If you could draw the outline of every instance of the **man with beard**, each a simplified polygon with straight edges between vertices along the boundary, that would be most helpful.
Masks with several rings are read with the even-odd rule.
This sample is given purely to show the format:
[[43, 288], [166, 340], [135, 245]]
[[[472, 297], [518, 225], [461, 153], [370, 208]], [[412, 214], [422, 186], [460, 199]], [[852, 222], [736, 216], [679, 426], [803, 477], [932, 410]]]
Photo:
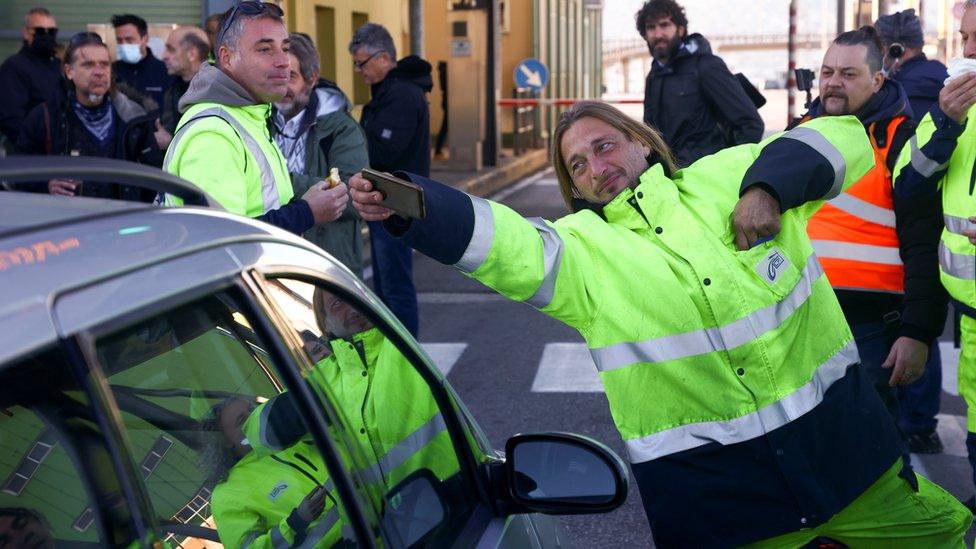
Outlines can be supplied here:
[[684, 9], [673, 0], [649, 0], [636, 15], [636, 30], [647, 43], [654, 62], [645, 83], [644, 121], [660, 131], [676, 156], [680, 167], [689, 165], [700, 158], [729, 146], [758, 142], [762, 137], [764, 126], [756, 108], [738, 81], [720, 58], [712, 54], [709, 42], [700, 34], [687, 34], [687, 21]]
[[171, 140], [180, 117], [178, 102], [189, 87], [189, 83], [209, 57], [210, 47], [206, 33], [197, 26], [181, 26], [170, 33], [167, 38], [163, 58], [168, 74], [174, 77], [172, 84], [165, 91], [160, 109], [160, 116], [156, 123], [155, 137], [160, 148], [165, 150]]
[[[944, 327], [948, 297], [938, 279], [937, 247], [942, 224], [942, 212], [937, 195], [911, 201], [893, 194], [892, 170], [903, 147], [916, 131], [908, 95], [898, 82], [886, 79], [882, 71], [882, 45], [876, 29], [867, 26], [838, 35], [824, 56], [819, 79], [820, 95], [803, 121], [823, 116], [855, 115], [865, 126], [877, 159], [874, 169], [825, 205], [809, 221], [808, 234], [855, 337], [861, 363], [913, 452], [935, 453], [941, 450], [934, 416], [929, 424], [919, 426], [902, 420], [899, 411], [900, 387], [917, 384], [928, 367], [939, 371], [942, 362], [935, 342]], [[940, 371], [935, 387], [941, 388]]]
[[[274, 105], [278, 108], [275, 123], [278, 130], [275, 139], [285, 157], [295, 193], [300, 195], [330, 174], [330, 170], [335, 169], [344, 181], [368, 165], [366, 142], [362, 130], [349, 114], [350, 104], [344, 93], [333, 83], [319, 78], [319, 56], [314, 44], [307, 35], [292, 33], [291, 38], [289, 83], [286, 95]], [[337, 258], [358, 276], [362, 277], [362, 242], [359, 217], [350, 203], [340, 217], [327, 224], [314, 227], [305, 233], [305, 237]]]
[[[272, 138], [269, 129], [272, 103], [284, 97], [288, 86], [290, 40], [284, 23], [282, 10], [273, 4], [247, 0], [236, 5], [223, 20], [217, 36], [216, 65], [204, 63], [179, 102], [179, 108], [183, 115], [167, 151], [164, 169], [193, 183], [206, 192], [229, 212], [259, 219], [299, 235], [316, 225], [333, 221], [344, 211], [348, 200], [347, 188], [342, 183], [331, 189], [322, 181], [299, 198], [294, 197], [285, 159]], [[165, 202], [170, 205], [183, 204], [177, 197], [166, 195]]]
[[6, 60], [0, 67], [0, 87], [4, 96], [0, 104], [0, 131], [7, 140], [14, 143], [19, 135], [24, 118], [36, 106], [45, 102], [56, 101], [62, 90], [61, 81], [60, 64], [55, 55], [55, 48], [58, 28], [55, 19], [46, 8], [34, 8], [28, 12], [22, 35], [24, 43], [20, 51]]

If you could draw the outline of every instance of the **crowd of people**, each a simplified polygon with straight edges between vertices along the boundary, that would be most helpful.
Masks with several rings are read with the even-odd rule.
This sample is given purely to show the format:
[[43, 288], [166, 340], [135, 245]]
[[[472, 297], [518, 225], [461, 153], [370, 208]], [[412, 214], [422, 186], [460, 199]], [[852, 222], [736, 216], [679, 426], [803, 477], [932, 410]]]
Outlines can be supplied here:
[[[280, 7], [248, 0], [208, 19], [204, 28], [182, 26], [169, 33], [161, 61], [148, 46], [147, 21], [130, 13], [114, 17], [116, 61], [97, 33], [78, 33], [58, 54], [56, 21], [48, 9], [34, 8], [26, 15], [23, 49], [0, 66], [0, 84], [11, 98], [0, 105], [0, 127], [8, 149], [16, 154], [106, 156], [160, 167], [202, 188], [229, 212], [256, 218], [308, 239], [363, 276], [361, 221], [369, 225], [374, 289], [411, 334], [420, 330], [410, 254], [415, 249], [577, 329], [589, 347], [607, 394], [612, 417], [624, 441], [655, 541], [661, 546], [800, 546], [821, 535], [852, 545], [959, 546], [973, 519], [976, 497], [962, 503], [913, 470], [909, 453], [941, 453], [936, 421], [942, 388], [938, 342], [951, 303], [961, 316], [960, 391], [969, 408], [967, 445], [976, 483], [976, 213], [972, 182], [976, 167], [976, 130], [965, 123], [976, 100], [976, 72], [950, 77], [946, 66], [924, 56], [922, 25], [912, 9], [882, 17], [873, 25], [842, 33], [831, 42], [819, 69], [819, 95], [806, 114], [766, 140], [754, 89], [713, 53], [705, 36], [690, 32], [684, 9], [673, 0], [648, 0], [634, 18], [654, 62], [646, 80], [643, 122], [598, 101], [582, 101], [561, 114], [552, 136], [552, 162], [569, 215], [554, 222], [524, 218], [501, 204], [470, 196], [430, 179], [429, 63], [414, 55], [399, 58], [390, 32], [371, 22], [356, 30], [348, 47], [355, 70], [373, 92], [357, 123], [345, 92], [320, 76], [317, 47], [307, 34], [287, 32]], [[424, 188], [427, 217], [406, 218], [380, 205], [381, 197], [359, 173], [365, 167], [393, 173]], [[179, 199], [112, 184], [55, 179], [23, 190], [180, 204]], [[273, 511], [293, 542], [330, 507], [319, 489], [326, 480], [313, 478], [307, 496]], [[961, 21], [965, 57], [976, 60], [976, 0], [967, 0]], [[230, 402], [218, 414], [235, 413], [234, 428], [258, 416], [248, 402]], [[260, 473], [263, 456], [243, 450], [232, 459]], [[242, 466], [229, 478], [244, 486], [252, 482]], [[231, 538], [244, 539], [254, 530], [242, 521]]]

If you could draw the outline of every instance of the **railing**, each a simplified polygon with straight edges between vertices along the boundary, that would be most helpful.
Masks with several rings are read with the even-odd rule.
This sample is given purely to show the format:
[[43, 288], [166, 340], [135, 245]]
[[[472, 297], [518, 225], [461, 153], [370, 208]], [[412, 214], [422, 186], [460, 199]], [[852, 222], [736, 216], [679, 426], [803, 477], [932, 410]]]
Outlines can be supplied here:
[[[516, 156], [520, 155], [527, 149], [538, 148], [538, 113], [536, 107], [537, 103], [532, 101], [537, 101], [536, 92], [529, 88], [515, 88], [513, 92], [514, 100], [520, 102], [513, 105], [513, 149]], [[530, 101], [525, 103], [519, 101]]]

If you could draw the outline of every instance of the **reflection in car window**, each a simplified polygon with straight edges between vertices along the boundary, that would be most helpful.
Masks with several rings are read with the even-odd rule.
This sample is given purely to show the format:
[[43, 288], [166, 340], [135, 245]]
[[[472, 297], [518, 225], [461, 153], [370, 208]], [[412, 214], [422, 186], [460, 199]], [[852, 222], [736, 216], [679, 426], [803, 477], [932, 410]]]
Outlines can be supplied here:
[[72, 375], [72, 369], [57, 350], [50, 350], [8, 367], [0, 375], [0, 525], [0, 547], [49, 547], [60, 546], [97, 547], [134, 542], [127, 503], [88, 398]]
[[[303, 343], [303, 347], [313, 367], [307, 374], [308, 383], [320, 399], [332, 401], [341, 414], [352, 449], [364, 462], [359, 474], [366, 484], [364, 491], [387, 527], [404, 545], [448, 543], [461, 527], [475, 503], [461, 484], [459, 462], [442, 414], [428, 386], [415, 367], [377, 327], [353, 305], [321, 288], [296, 280], [276, 279], [268, 282], [272, 296]], [[263, 405], [271, 408], [261, 424], [249, 425], [249, 431], [275, 433], [284, 422], [275, 421], [275, 402]], [[275, 441], [261, 441], [273, 445]]]
[[[120, 408], [134, 459], [153, 504], [161, 538], [173, 546], [185, 547], [214, 546], [217, 539], [228, 547], [328, 546], [349, 541], [342, 527], [344, 513], [319, 452], [309, 434], [298, 438], [272, 452], [256, 451], [243, 429], [250, 415], [281, 392], [274, 363], [230, 295], [222, 295], [199, 300], [97, 340], [98, 355]], [[291, 418], [306, 433], [301, 416]]]

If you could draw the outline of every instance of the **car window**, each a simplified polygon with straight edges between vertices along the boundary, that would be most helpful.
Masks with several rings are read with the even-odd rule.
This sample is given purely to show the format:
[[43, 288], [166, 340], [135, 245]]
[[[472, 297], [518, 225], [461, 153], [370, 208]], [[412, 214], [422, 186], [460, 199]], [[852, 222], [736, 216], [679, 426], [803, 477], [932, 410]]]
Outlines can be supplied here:
[[97, 417], [85, 392], [72, 374], [73, 369], [58, 349], [51, 349], [5, 367], [0, 375], [0, 526], [0, 547], [94, 547], [125, 545], [135, 540], [127, 501], [111, 458]]
[[440, 410], [430, 388], [413, 363], [404, 356], [390, 339], [357, 307], [325, 289], [299, 280], [276, 278], [268, 281], [269, 292], [300, 341], [309, 363], [314, 365], [307, 374], [310, 385], [322, 401], [330, 400], [341, 413], [351, 451], [366, 460], [360, 475], [364, 482], [365, 497], [372, 503], [390, 533], [406, 546], [425, 544], [444, 545], [452, 541], [477, 503], [473, 491], [465, 490], [460, 475], [460, 461], [445, 423], [445, 415], [454, 412]]
[[[258, 414], [283, 394], [279, 368], [232, 294], [214, 295], [165, 312], [96, 339], [97, 355], [119, 407], [136, 467], [151, 500], [159, 529], [159, 537], [172, 546], [189, 547], [214, 546], [218, 540], [227, 547], [300, 545], [306, 543], [324, 546], [354, 542], [346, 513], [314, 441], [309, 435], [297, 437], [273, 452], [250, 441], [244, 430], [250, 416]], [[291, 414], [290, 418], [303, 434], [308, 432], [303, 416]]]

